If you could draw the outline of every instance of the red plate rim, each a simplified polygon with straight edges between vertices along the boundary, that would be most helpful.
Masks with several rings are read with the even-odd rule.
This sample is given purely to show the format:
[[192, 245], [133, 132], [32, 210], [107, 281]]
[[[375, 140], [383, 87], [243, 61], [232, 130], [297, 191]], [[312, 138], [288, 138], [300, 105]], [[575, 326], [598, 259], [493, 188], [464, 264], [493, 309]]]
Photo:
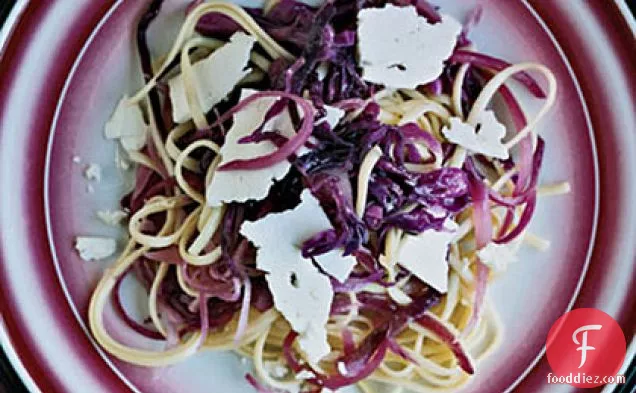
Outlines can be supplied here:
[[[599, 90], [592, 79], [586, 77], [581, 64], [572, 66], [566, 59], [567, 66], [574, 72], [575, 80], [581, 87], [580, 94], [590, 113], [601, 166], [601, 189], [623, 191], [615, 200], [601, 197], [599, 229], [594, 245], [604, 245], [593, 250], [590, 269], [579, 285], [586, 283], [573, 301], [575, 307], [596, 307], [605, 309], [619, 321], [626, 332], [630, 332], [636, 321], [636, 300], [623, 296], [611, 311], [601, 306], [603, 298], [612, 292], [607, 282], [612, 273], [603, 270], [602, 261], [609, 259], [628, 267], [636, 261], [633, 249], [620, 254], [620, 245], [630, 245], [636, 231], [634, 210], [629, 211], [629, 205], [636, 192], [636, 183], [628, 171], [634, 165], [626, 165], [618, 160], [621, 153], [619, 146], [626, 147], [633, 164], [634, 146], [622, 143], [633, 141], [634, 135], [605, 135], [600, 139], [600, 124], [620, 125], [623, 112], [619, 110], [601, 115], [603, 108], [635, 108], [636, 99], [633, 93], [625, 92], [619, 97], [614, 97], [613, 101], [623, 100], [620, 105], [612, 106], [612, 100], [602, 101], [605, 97], [597, 97]], [[51, 390], [52, 385], [61, 388], [53, 370], [37, 357], [36, 343], [20, 335], [20, 318], [12, 315], [17, 308], [15, 295], [0, 287], [0, 340], [10, 359], [31, 391], [40, 391], [36, 386], [46, 387], [46, 391], [62, 391], [65, 389]], [[13, 78], [17, 72], [30, 38], [36, 34], [38, 24], [42, 23], [51, 5], [37, 5], [33, 2], [19, 2], [14, 11], [15, 19], [8, 29], [11, 40], [0, 42], [0, 63], [4, 71], [0, 78], [1, 85], [8, 87], [0, 92], [0, 125], [11, 95]], [[585, 10], [571, 13], [595, 22], [612, 40], [614, 61], [621, 66], [625, 78], [636, 86], [636, 71], [630, 61], [629, 33], [633, 39], [636, 25], [626, 10], [612, 1], [603, 5], [593, 4]], [[88, 37], [93, 33], [112, 8], [113, 1], [91, 8], [78, 33], [81, 38], [68, 47], [69, 59], [66, 63], [56, 65], [53, 93], [45, 100], [38, 124], [49, 125], [43, 129], [51, 129], [58, 99], [66, 84], [67, 77]], [[586, 33], [580, 29], [576, 31], [581, 38], [558, 41], [559, 37], [573, 36], [555, 20], [557, 15], [567, 15], [564, 5], [553, 4], [547, 5], [535, 0], [528, 7], [545, 26], [559, 50], [566, 53], [576, 53], [583, 47], [591, 57], [596, 52], [592, 44], [585, 40]], [[23, 196], [22, 202], [31, 206], [25, 219], [44, 218], [44, 184], [37, 184], [28, 196]], [[527, 370], [524, 381], [520, 381], [519, 388], [535, 390], [549, 370], [546, 362], [539, 356], [534, 367]], [[110, 391], [126, 391], [126, 386], [96, 353], [86, 362], [109, 375], [107, 386]], [[27, 169], [27, 173], [43, 175], [43, 154], [34, 155], [37, 165]], [[53, 291], [52, 299], [65, 295], [59, 282], [45, 284]], [[636, 270], [632, 269], [632, 275], [622, 278], [628, 288], [634, 288]], [[0, 260], [5, 261], [7, 247], [3, 236], [0, 240]], [[57, 312], [72, 315], [69, 306], [57, 304]], [[0, 283], [5, 282], [8, 275], [2, 263], [0, 267]], [[10, 231], [3, 219], [0, 223], [0, 234]], [[10, 184], [12, 179], [0, 178], [0, 186]], [[47, 241], [46, 233], [36, 233], [37, 239]], [[8, 213], [6, 203], [0, 203], [0, 212]], [[44, 263], [52, 260], [47, 246]], [[4, 139], [7, 130], [0, 130], [0, 141]], [[30, 147], [31, 153], [40, 153], [42, 149]], [[90, 341], [85, 337], [78, 340], [85, 344]], [[614, 210], [626, 215], [611, 214]], [[0, 157], [0, 165], [4, 164], [4, 157]], [[618, 233], [608, 236], [615, 229]], [[593, 38], [589, 32], [587, 38]]]

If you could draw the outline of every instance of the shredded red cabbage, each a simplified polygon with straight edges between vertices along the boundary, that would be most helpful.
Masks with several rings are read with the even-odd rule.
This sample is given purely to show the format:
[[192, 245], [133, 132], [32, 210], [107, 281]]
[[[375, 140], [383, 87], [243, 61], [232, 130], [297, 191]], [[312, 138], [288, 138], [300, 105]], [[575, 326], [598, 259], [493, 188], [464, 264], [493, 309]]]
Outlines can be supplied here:
[[[532, 148], [533, 150], [532, 136], [530, 135], [520, 141], [518, 145], [519, 153], [519, 159], [517, 165], [519, 169], [515, 193], [525, 189], [532, 172]], [[507, 106], [509, 112], [511, 116], [516, 130], [521, 131], [527, 123], [524, 113], [511, 91], [503, 84], [498, 90]]]
[[396, 340], [392, 339], [388, 339], [388, 348], [394, 353], [406, 360], [416, 365], [420, 364], [415, 359], [401, 346], [399, 344]]
[[342, 283], [332, 278], [332, 286], [335, 293], [342, 292], [359, 292], [372, 283], [376, 283], [380, 282], [383, 278], [385, 273], [379, 270], [373, 273], [358, 277], [353, 275], [347, 279], [344, 283]]
[[433, 333], [448, 346], [455, 356], [461, 369], [470, 375], [474, 374], [474, 368], [469, 357], [455, 335], [436, 319], [429, 315], [423, 315], [415, 321]]
[[293, 372], [298, 373], [305, 368], [296, 357], [293, 350], [293, 344], [299, 334], [294, 331], [290, 331], [283, 341], [282, 350], [283, 348], [283, 355], [285, 359], [288, 366]]
[[336, 293], [333, 300], [330, 311], [330, 315], [342, 315], [346, 314], [351, 311], [353, 307], [355, 307], [348, 295], [341, 293]]
[[[265, 15], [261, 8], [247, 8], [246, 10], [265, 31], [279, 43], [296, 55], [300, 54], [309, 41], [309, 33], [314, 21], [316, 10], [305, 4], [292, 0], [280, 0]], [[198, 20], [195, 31], [205, 36], [216, 38], [227, 38], [237, 31], [243, 30], [238, 23], [222, 14], [213, 12], [205, 15]], [[195, 0], [188, 8], [188, 13], [200, 2]]]
[[[365, 215], [365, 222], [370, 229], [382, 231], [390, 227], [396, 227], [412, 232], [418, 233], [431, 228], [439, 228], [450, 213], [456, 213], [464, 209], [469, 202], [467, 178], [463, 170], [452, 168], [444, 168], [427, 174], [419, 174], [408, 171], [404, 165], [409, 159], [409, 148], [415, 140], [424, 141], [433, 155], [441, 158], [443, 154], [442, 147], [434, 138], [413, 124], [395, 127], [381, 123], [378, 119], [379, 109], [376, 104], [369, 104], [353, 122], [341, 125], [332, 131], [317, 132], [314, 136], [319, 140], [318, 147], [312, 152], [299, 158], [297, 163], [303, 172], [314, 174], [339, 169], [347, 171], [354, 182], [360, 165], [367, 152], [375, 145], [379, 145], [385, 152], [397, 152], [393, 160], [384, 155], [377, 164], [369, 182], [369, 198]], [[330, 232], [313, 239], [310, 246], [334, 244], [335, 235]], [[405, 204], [418, 203], [421, 208], [408, 212], [400, 212]], [[312, 255], [308, 247], [306, 255]], [[321, 251], [331, 249], [325, 246]]]
[[163, 262], [176, 265], [182, 265], [186, 263], [180, 254], [177, 246], [171, 246], [166, 248], [147, 252], [144, 255], [147, 259], [158, 262]]
[[302, 109], [303, 115], [302, 123], [296, 135], [288, 140], [273, 153], [264, 156], [248, 159], [238, 159], [220, 166], [217, 170], [221, 171], [238, 170], [251, 170], [267, 168], [277, 163], [285, 160], [306, 143], [312, 132], [315, 113], [313, 106], [305, 100], [295, 95], [278, 91], [264, 91], [253, 94], [242, 101], [232, 109], [227, 112], [212, 126], [213, 128], [223, 123], [229, 117], [243, 109], [258, 99], [271, 97], [278, 98], [284, 98], [294, 102]]
[[506, 234], [496, 238], [492, 240], [498, 244], [504, 244], [508, 243], [512, 241], [522, 234], [529, 224], [533, 214], [536, 207], [536, 196], [531, 196], [528, 200], [520, 217], [518, 225], [516, 227]]
[[343, 352], [345, 356], [351, 356], [355, 350], [355, 343], [354, 338], [352, 333], [349, 329], [345, 328], [342, 330]]
[[182, 269], [182, 273], [185, 283], [191, 288], [210, 297], [215, 297], [230, 302], [237, 302], [241, 296], [241, 281], [236, 276], [228, 280], [222, 279], [217, 279], [211, 276], [208, 269], [204, 268], [194, 268], [183, 265], [177, 268]]
[[321, 386], [334, 390], [357, 383], [371, 375], [379, 366], [385, 357], [389, 344], [387, 338], [388, 329], [383, 330], [377, 330], [366, 337], [357, 349], [348, 356], [342, 358], [347, 370], [346, 377], [339, 372], [335, 375], [329, 376], [319, 382]]
[[491, 242], [493, 235], [492, 223], [488, 195], [488, 188], [479, 177], [471, 159], [466, 161], [466, 165], [469, 170], [469, 186], [470, 192], [473, 202], [473, 208], [472, 217], [474, 225], [474, 229], [476, 246], [478, 250], [484, 247]]
[[201, 347], [207, 338], [208, 332], [210, 328], [210, 322], [208, 304], [208, 297], [204, 293], [200, 293], [198, 300], [199, 304], [200, 326], [200, 335], [199, 344]]
[[441, 296], [438, 292], [417, 278], [412, 277], [401, 290], [412, 299], [411, 303], [405, 306], [400, 306], [398, 312], [393, 316], [401, 321], [404, 321], [418, 318], [432, 307], [439, 303]]
[[113, 305], [117, 313], [129, 327], [138, 333], [148, 338], [156, 340], [163, 340], [164, 336], [160, 333], [150, 329], [139, 323], [129, 316], [124, 307], [121, 301], [121, 296], [120, 292], [122, 283], [127, 274], [122, 274], [117, 280], [112, 292]]
[[273, 306], [273, 300], [272, 295], [267, 286], [267, 284], [263, 277], [252, 277], [252, 293], [251, 306], [257, 310], [262, 313], [270, 310]]
[[476, 258], [476, 284], [472, 314], [468, 323], [463, 333], [464, 337], [468, 336], [476, 326], [480, 319], [483, 305], [485, 298], [487, 283], [490, 270], [479, 258]]
[[344, 255], [349, 255], [360, 248], [368, 240], [368, 231], [364, 224], [356, 215], [351, 197], [342, 192], [344, 187], [341, 183], [348, 180], [341, 180], [342, 177], [324, 174], [312, 176], [309, 180], [311, 189], [332, 222], [334, 229], [321, 232], [304, 242], [302, 249], [304, 258], [316, 256], [340, 247], [344, 248]]

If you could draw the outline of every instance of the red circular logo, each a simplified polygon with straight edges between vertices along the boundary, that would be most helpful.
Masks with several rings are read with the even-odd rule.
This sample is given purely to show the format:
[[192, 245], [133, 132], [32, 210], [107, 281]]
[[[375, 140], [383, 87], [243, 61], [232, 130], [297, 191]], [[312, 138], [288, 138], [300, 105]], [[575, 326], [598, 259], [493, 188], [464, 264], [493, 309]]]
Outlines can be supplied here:
[[574, 309], [565, 314], [555, 322], [549, 332], [547, 342], [547, 357], [554, 374], [548, 376], [548, 383], [564, 383], [581, 388], [588, 388], [600, 386], [612, 381], [620, 369], [626, 354], [626, 341], [623, 333], [617, 322], [607, 314], [599, 310], [590, 308]]

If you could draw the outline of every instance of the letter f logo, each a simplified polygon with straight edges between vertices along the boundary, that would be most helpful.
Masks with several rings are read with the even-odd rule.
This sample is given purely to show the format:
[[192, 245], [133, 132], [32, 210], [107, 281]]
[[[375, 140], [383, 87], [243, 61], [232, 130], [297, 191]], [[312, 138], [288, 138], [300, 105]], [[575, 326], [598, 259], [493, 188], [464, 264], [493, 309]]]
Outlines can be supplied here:
[[[576, 350], [581, 352], [581, 362], [578, 368], [580, 368], [585, 364], [586, 360], [586, 354], [588, 350], [595, 350], [596, 348], [587, 345], [588, 331], [591, 330], [601, 330], [602, 325], [585, 325], [575, 330], [572, 336], [572, 339], [575, 344], [580, 345]], [[577, 339], [577, 335], [582, 332], [582, 343]]]

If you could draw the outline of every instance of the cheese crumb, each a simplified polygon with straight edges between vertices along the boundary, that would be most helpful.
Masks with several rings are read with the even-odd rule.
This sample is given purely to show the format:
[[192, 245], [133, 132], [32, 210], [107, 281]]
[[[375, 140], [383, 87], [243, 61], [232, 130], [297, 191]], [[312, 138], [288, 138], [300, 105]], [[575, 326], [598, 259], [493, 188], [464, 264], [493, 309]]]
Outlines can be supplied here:
[[[215, 51], [208, 57], [192, 65], [195, 81], [195, 87], [198, 100], [204, 112], [208, 111], [215, 105], [225, 99], [228, 95], [243, 78], [249, 74], [251, 70], [247, 68], [253, 46], [257, 42], [255, 38], [242, 32], [238, 32], [231, 36], [229, 42]], [[183, 76], [179, 75], [168, 82], [173, 111], [173, 120], [177, 123], [181, 124], [191, 119], [191, 113], [187, 100]]]
[[81, 163], [81, 158], [79, 156], [75, 155], [72, 158], [73, 163], [77, 164]]
[[142, 111], [138, 104], [131, 104], [128, 97], [124, 96], [120, 101], [111, 118], [106, 124], [104, 131], [105, 137], [110, 140], [118, 139], [125, 150], [130, 151], [138, 151], [146, 145], [148, 127], [145, 122]]
[[412, 89], [435, 80], [443, 73], [444, 61], [451, 56], [462, 28], [461, 23], [447, 15], [442, 15], [442, 22], [432, 25], [423, 17], [419, 16], [414, 6], [398, 7], [388, 3], [384, 8], [365, 8], [358, 13], [358, 43], [360, 59], [364, 79], [371, 82], [384, 85], [389, 88], [407, 88]]
[[120, 210], [114, 211], [104, 210], [102, 211], [97, 211], [97, 215], [100, 220], [104, 223], [110, 226], [117, 226], [121, 224], [121, 222], [129, 215], [125, 212]]
[[[407, 235], [401, 246], [398, 259], [399, 264], [423, 281], [441, 293], [446, 293], [448, 289], [448, 272], [449, 270], [447, 260], [448, 249], [455, 235], [455, 231], [437, 231], [430, 229], [416, 236]], [[456, 225], [446, 224], [446, 228], [456, 228]]]
[[99, 182], [101, 181], [101, 166], [97, 164], [89, 164], [85, 170], [84, 173], [85, 178], [90, 181], [94, 181]]
[[75, 247], [82, 259], [86, 261], [91, 261], [104, 259], [109, 257], [115, 253], [116, 249], [116, 243], [115, 239], [103, 237], [80, 236], [76, 238]]
[[485, 110], [480, 114], [475, 125], [468, 124], [458, 117], [454, 117], [450, 118], [450, 127], [445, 127], [442, 131], [443, 135], [451, 142], [459, 145], [470, 151], [492, 157], [503, 159], [508, 159], [509, 155], [508, 151], [502, 141], [506, 134], [506, 127], [497, 120], [492, 110]]

